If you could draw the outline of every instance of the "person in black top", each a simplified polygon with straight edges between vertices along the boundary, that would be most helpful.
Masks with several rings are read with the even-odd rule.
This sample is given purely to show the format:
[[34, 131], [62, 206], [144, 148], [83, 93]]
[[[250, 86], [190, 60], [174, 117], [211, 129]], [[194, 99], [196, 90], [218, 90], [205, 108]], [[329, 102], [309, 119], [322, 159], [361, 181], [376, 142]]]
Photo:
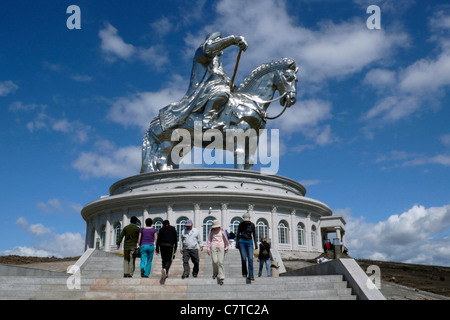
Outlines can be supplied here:
[[265, 263], [267, 269], [268, 277], [271, 277], [270, 261], [271, 259], [270, 248], [270, 244], [266, 241], [265, 237], [262, 237], [261, 240], [259, 247], [259, 251], [258, 260], [260, 263], [259, 268], [258, 277], [261, 277], [262, 273], [263, 266]]
[[[254, 280], [253, 263], [253, 248], [257, 249], [257, 245], [255, 233], [255, 225], [250, 220], [250, 216], [247, 212], [243, 216], [244, 221], [239, 224], [236, 238], [236, 242], [240, 251], [242, 267], [242, 274], [244, 277], [248, 277], [249, 280]], [[247, 267], [247, 259], [248, 261], [248, 270]]]
[[178, 242], [176, 229], [172, 226], [168, 220], [163, 220], [163, 227], [159, 231], [155, 250], [158, 255], [161, 251], [162, 266], [161, 284], [163, 284], [168, 275], [169, 270], [171, 266], [174, 255], [177, 250], [177, 242]]

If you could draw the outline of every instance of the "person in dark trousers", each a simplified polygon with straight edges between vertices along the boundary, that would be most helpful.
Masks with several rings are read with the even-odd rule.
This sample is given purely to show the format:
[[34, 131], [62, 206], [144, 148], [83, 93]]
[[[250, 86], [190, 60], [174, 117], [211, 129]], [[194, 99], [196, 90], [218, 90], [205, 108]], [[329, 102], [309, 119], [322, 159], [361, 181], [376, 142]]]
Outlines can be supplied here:
[[266, 265], [267, 273], [268, 273], [268, 277], [271, 277], [270, 260], [271, 256], [270, 249], [271, 247], [269, 243], [267, 242], [265, 237], [262, 237], [261, 240], [259, 247], [259, 251], [258, 260], [260, 263], [259, 268], [258, 277], [262, 277], [262, 270], [264, 265]]
[[[256, 228], [254, 224], [250, 220], [250, 216], [247, 212], [243, 216], [243, 221], [239, 224], [236, 239], [236, 243], [239, 249], [241, 257], [242, 269], [242, 275], [250, 280], [254, 280], [253, 261], [253, 250], [258, 250], [257, 245], [255, 233]], [[247, 267], [247, 259], [248, 261], [248, 270]]]
[[169, 220], [163, 220], [163, 227], [160, 229], [157, 237], [156, 250], [155, 250], [157, 254], [161, 253], [162, 266], [161, 275], [161, 279], [160, 283], [163, 284], [168, 276], [169, 270], [171, 266], [174, 255], [177, 250], [177, 233], [175, 227], [171, 226]]
[[131, 223], [125, 227], [124, 227], [116, 244], [118, 250], [122, 241], [125, 237], [124, 244], [124, 277], [132, 277], [134, 273], [135, 267], [135, 259], [133, 256], [133, 254], [136, 249], [138, 241], [139, 236], [140, 228], [136, 225], [138, 220], [136, 216], [132, 216], [130, 220]]
[[193, 277], [197, 277], [199, 270], [199, 247], [203, 252], [203, 246], [200, 240], [200, 234], [197, 228], [193, 228], [193, 223], [191, 220], [187, 220], [185, 225], [185, 229], [181, 233], [180, 237], [181, 243], [180, 253], [182, 254], [183, 262], [183, 272], [182, 279], [189, 277], [190, 272], [190, 268], [189, 261], [191, 258], [193, 265]]

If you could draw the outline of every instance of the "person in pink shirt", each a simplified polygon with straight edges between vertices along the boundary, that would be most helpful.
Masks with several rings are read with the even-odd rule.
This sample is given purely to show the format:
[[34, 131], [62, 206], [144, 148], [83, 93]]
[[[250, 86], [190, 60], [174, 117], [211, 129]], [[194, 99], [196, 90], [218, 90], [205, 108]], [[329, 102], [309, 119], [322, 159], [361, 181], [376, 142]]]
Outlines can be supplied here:
[[224, 261], [225, 253], [228, 253], [229, 244], [226, 233], [221, 227], [219, 220], [214, 220], [213, 223], [212, 228], [209, 233], [207, 239], [207, 253], [212, 257], [213, 274], [212, 278], [215, 279], [217, 278], [220, 285], [223, 285], [225, 276], [224, 269]]

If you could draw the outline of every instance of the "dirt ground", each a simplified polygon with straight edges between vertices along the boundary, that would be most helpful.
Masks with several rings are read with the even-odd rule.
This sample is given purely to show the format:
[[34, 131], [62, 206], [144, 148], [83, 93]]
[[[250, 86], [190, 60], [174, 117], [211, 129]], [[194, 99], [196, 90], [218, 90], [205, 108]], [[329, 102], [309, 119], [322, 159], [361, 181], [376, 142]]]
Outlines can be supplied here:
[[[360, 259], [354, 259], [360, 265], [363, 270], [367, 270], [370, 265], [375, 265], [380, 268], [381, 276], [381, 280], [412, 288], [423, 291], [434, 293], [443, 296], [450, 297], [450, 267], [413, 264], [409, 264], [397, 262], [391, 262]], [[330, 252], [321, 255], [320, 257], [324, 257], [329, 259], [333, 259], [334, 254]], [[318, 263], [316, 259], [304, 261], [315, 264]], [[352, 258], [349, 256], [344, 256], [341, 258]]]
[[[450, 297], [450, 267], [400, 263], [396, 262], [376, 261], [370, 260], [354, 259], [360, 265], [363, 270], [367, 270], [368, 266], [375, 265], [379, 267], [381, 272], [381, 280], [405, 286], [423, 291], [431, 292], [440, 295]], [[48, 258], [36, 257], [28, 257], [13, 255], [8, 256], [0, 256], [0, 263], [5, 264], [17, 265], [38, 264], [54, 262], [64, 262], [77, 261], [79, 257], [60, 258], [52, 257]], [[305, 262], [316, 263], [316, 260], [304, 260]], [[329, 255], [324, 254], [326, 258], [333, 258]], [[286, 267], [287, 271], [292, 268]]]
[[18, 265], [22, 265], [38, 263], [55, 262], [72, 261], [76, 261], [80, 258], [78, 257], [59, 258], [55, 257], [41, 257], [23, 256], [13, 255], [10, 255], [6, 256], [0, 256], [0, 263], [3, 264]]
[[450, 267], [434, 266], [427, 265], [409, 264], [392, 262], [365, 260], [355, 260], [365, 271], [369, 265], [375, 265], [379, 267], [381, 272], [381, 280], [391, 282], [424, 291], [430, 292], [444, 296], [450, 297]]

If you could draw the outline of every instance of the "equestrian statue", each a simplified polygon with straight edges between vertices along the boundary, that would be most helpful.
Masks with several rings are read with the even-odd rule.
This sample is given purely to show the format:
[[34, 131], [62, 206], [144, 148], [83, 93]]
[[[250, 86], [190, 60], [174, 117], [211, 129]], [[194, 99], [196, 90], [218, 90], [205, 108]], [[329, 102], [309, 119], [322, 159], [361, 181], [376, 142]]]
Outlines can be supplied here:
[[[246, 51], [248, 46], [244, 37], [237, 35], [223, 37], [221, 33], [216, 32], [207, 36], [205, 40], [195, 52], [189, 87], [184, 97], [179, 101], [160, 109], [159, 113], [151, 122], [149, 128], [143, 137], [142, 152], [142, 162], [141, 173], [175, 169], [179, 168], [179, 162], [174, 160], [171, 154], [178, 141], [173, 141], [173, 132], [179, 129], [184, 129], [191, 133], [192, 140], [196, 131], [201, 123], [202, 133], [213, 128], [224, 134], [230, 130], [241, 130], [245, 132], [250, 129], [260, 132], [264, 129], [268, 119], [274, 119], [280, 116], [286, 109], [294, 104], [296, 100], [297, 68], [294, 59], [285, 58], [260, 65], [238, 86], [234, 86], [234, 79], [242, 50]], [[224, 49], [234, 45], [240, 48], [232, 80], [225, 72], [220, 58]], [[243, 164], [235, 161], [235, 169], [250, 169], [252, 165], [249, 152], [245, 147], [236, 145], [233, 152], [235, 157], [244, 156], [245, 160]], [[268, 116], [267, 110], [271, 102], [278, 100], [285, 109], [277, 116], [272, 118]], [[279, 94], [278, 98], [274, 99], [276, 90]]]

